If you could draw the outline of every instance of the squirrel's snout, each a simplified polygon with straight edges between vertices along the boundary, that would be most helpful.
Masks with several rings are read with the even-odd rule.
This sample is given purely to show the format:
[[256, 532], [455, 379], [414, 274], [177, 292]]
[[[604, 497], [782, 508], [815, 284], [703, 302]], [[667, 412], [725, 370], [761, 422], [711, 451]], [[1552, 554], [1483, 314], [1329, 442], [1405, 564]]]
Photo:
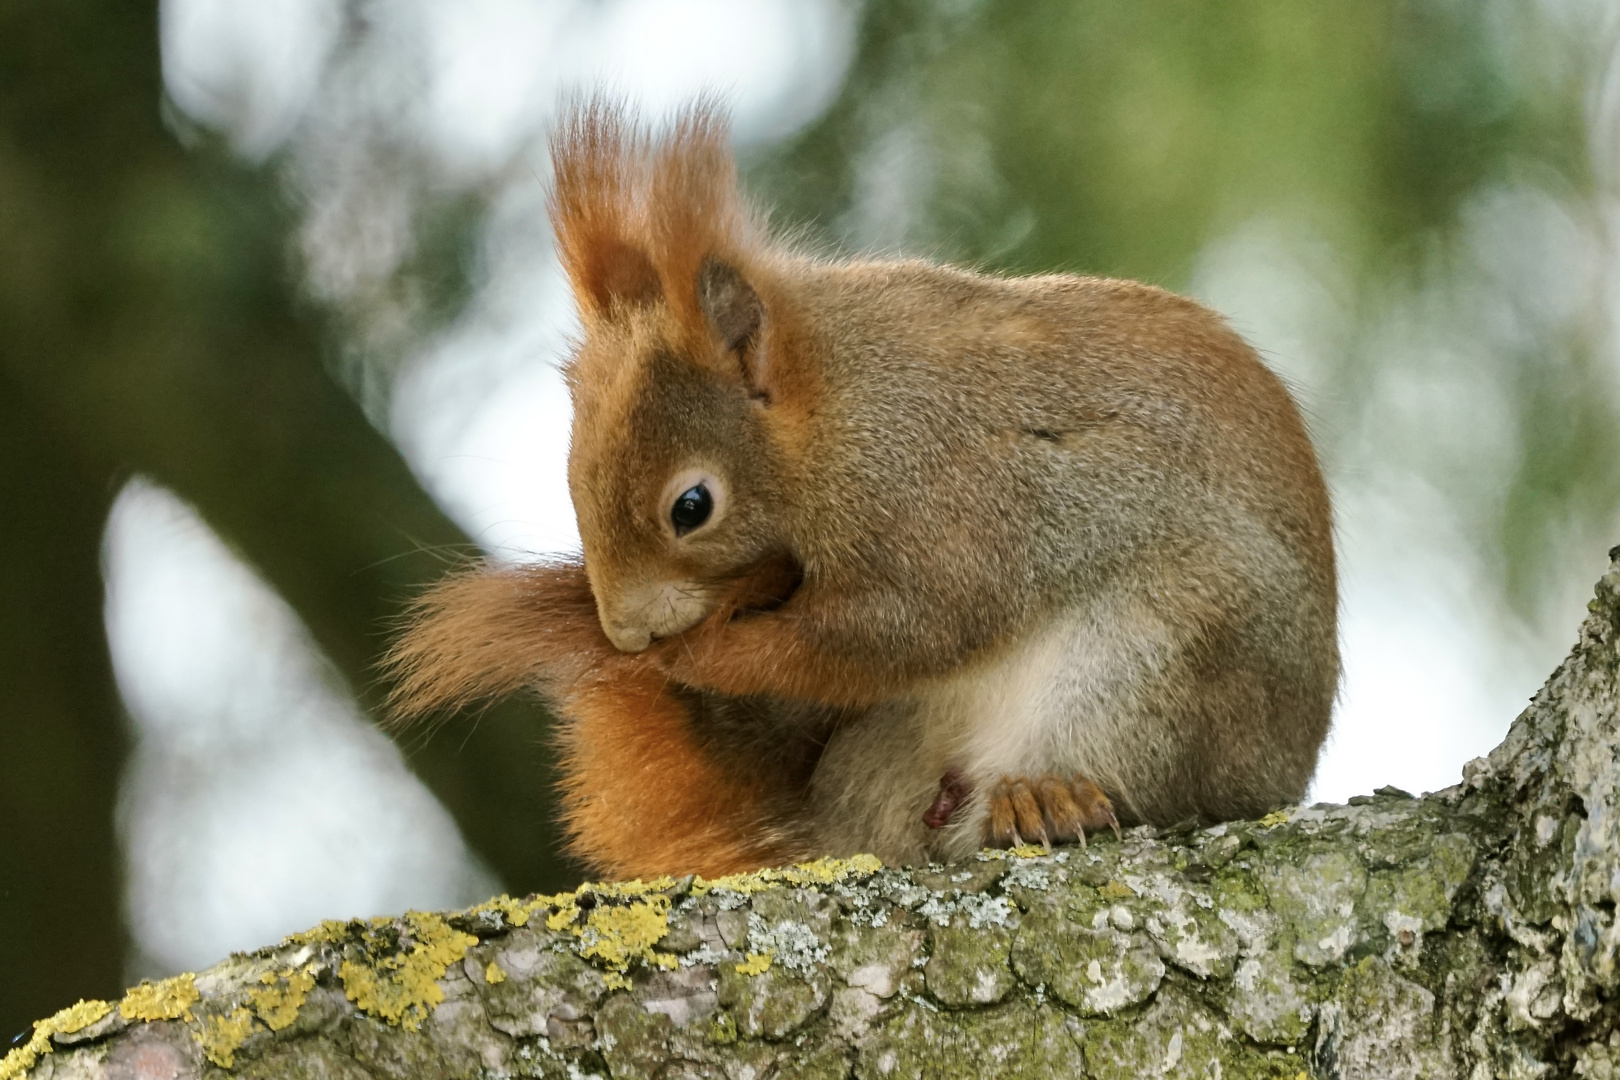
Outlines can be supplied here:
[[678, 634], [698, 624], [710, 613], [714, 603], [689, 581], [654, 582], [628, 591], [614, 602], [599, 605], [602, 627], [613, 645], [623, 653], [637, 653], [647, 649], [653, 641]]
[[604, 624], [604, 630], [615, 648], [624, 653], [639, 653], [649, 647], [653, 639], [653, 635], [645, 627]]

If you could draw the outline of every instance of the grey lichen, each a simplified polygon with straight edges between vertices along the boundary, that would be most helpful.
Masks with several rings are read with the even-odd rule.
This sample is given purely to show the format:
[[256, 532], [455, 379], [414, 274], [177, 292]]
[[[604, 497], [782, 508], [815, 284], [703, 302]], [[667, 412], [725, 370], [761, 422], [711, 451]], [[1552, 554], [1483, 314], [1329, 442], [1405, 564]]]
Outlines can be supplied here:
[[1620, 637], [1620, 567], [1601, 581], [1578, 645], [1489, 758], [1471, 764], [1461, 785], [1420, 799], [1390, 788], [1341, 806], [1298, 807], [1255, 822], [1093, 839], [1089, 848], [984, 853], [958, 865], [904, 870], [836, 860], [713, 883], [690, 879], [594, 886], [563, 896], [497, 900], [464, 912], [328, 925], [200, 974], [136, 988], [122, 1003], [83, 1002], [39, 1024], [32, 1039], [0, 1063], [0, 1080], [134, 1075], [291, 1077], [802, 1078], [1137, 1076], [1365, 1080], [1557, 1076], [1620, 1080]]

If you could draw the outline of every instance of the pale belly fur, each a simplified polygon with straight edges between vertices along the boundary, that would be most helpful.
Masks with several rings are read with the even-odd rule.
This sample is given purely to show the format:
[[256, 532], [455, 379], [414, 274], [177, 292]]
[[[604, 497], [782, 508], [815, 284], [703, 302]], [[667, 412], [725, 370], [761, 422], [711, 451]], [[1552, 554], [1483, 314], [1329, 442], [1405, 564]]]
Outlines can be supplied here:
[[[1101, 598], [1070, 610], [1038, 631], [925, 686], [910, 700], [880, 706], [833, 735], [812, 783], [812, 802], [822, 825], [817, 840], [826, 851], [844, 855], [870, 851], [889, 863], [903, 865], [960, 858], [982, 847], [989, 791], [1002, 776], [1080, 773], [1113, 792], [1127, 792], [1142, 755], [1153, 757], [1152, 737], [1133, 689], [1147, 684], [1171, 646], [1170, 630], [1138, 605]], [[973, 794], [943, 829], [928, 829], [921, 817], [937, 796], [941, 776], [954, 767], [973, 785]]]

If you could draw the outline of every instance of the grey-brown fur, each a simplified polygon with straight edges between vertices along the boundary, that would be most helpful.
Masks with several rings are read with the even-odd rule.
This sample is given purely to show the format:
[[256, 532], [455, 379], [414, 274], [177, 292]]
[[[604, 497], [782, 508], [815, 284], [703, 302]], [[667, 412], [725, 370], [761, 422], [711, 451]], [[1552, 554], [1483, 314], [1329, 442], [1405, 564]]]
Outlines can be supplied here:
[[[983, 800], [937, 835], [919, 820], [946, 768], [964, 765], [981, 793], [998, 777], [988, 767], [972, 768], [972, 741], [1013, 739], [1024, 726], [1031, 745], [995, 762], [997, 772], [1081, 772], [1106, 788], [1126, 822], [1253, 817], [1303, 795], [1327, 729], [1338, 676], [1334, 575], [1326, 495], [1294, 407], [1279, 382], [1218, 318], [1190, 301], [1135, 283], [1069, 278], [997, 279], [919, 263], [841, 265], [783, 261], [770, 277], [792, 282], [795, 323], [826, 329], [813, 340], [825, 388], [821, 418], [784, 488], [801, 495], [784, 509], [808, 578], [842, 597], [822, 644], [833, 651], [884, 656], [917, 680], [911, 691], [837, 728], [814, 775], [810, 800], [821, 848], [906, 860], [978, 846]], [[953, 715], [950, 700], [981, 693], [1042, 635], [1061, 638], [1045, 671], [1043, 716]]]

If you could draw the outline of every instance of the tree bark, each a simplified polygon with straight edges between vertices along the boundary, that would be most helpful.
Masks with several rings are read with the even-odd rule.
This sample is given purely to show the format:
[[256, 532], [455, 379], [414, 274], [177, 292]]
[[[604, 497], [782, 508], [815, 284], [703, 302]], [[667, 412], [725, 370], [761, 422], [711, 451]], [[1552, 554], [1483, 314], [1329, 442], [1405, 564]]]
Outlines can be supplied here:
[[0, 1078], [247, 1075], [257, 1077], [845, 1077], [1027, 1076], [1356, 1078], [1620, 1076], [1616, 905], [1620, 885], [1620, 560], [1600, 582], [1577, 645], [1490, 756], [1468, 765], [1463, 784], [1419, 799], [1388, 787], [1347, 804], [1292, 808], [1255, 822], [1098, 838], [1088, 847], [982, 854], [957, 865], [900, 870], [861, 858], [732, 878], [586, 886], [574, 893], [495, 901], [467, 911], [327, 925], [201, 973], [132, 989], [120, 1003], [83, 1003], [37, 1025], [33, 1040], [0, 1064]]

